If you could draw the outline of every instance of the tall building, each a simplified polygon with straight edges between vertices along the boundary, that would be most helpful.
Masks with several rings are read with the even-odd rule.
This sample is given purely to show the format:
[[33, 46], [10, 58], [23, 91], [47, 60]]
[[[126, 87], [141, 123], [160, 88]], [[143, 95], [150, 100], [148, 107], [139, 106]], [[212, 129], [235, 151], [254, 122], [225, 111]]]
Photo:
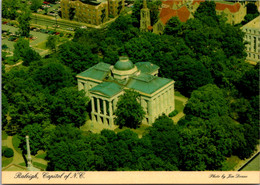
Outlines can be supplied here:
[[247, 59], [248, 61], [255, 62], [260, 62], [260, 16], [257, 17], [245, 25], [241, 28], [245, 34], [244, 40], [248, 42], [248, 44], [246, 45]]
[[140, 26], [140, 31], [145, 32], [147, 32], [149, 27], [150, 26], [151, 26], [150, 14], [150, 10], [148, 9], [146, 0], [143, 0], [143, 8], [141, 10], [140, 15], [141, 13], [140, 17], [141, 15]]
[[145, 117], [142, 123], [151, 125], [155, 120], [157, 118], [164, 113], [168, 114], [175, 109], [174, 98], [174, 81], [170, 79], [158, 77], [159, 67], [149, 62], [139, 62], [134, 64], [126, 57], [120, 57], [114, 66], [109, 64], [103, 63], [102, 62], [77, 75], [78, 83], [78, 89], [86, 91], [86, 95], [90, 97], [92, 109], [91, 114], [91, 118], [94, 123], [104, 124], [114, 129], [114, 120], [115, 116], [114, 113], [117, 108], [118, 97], [124, 94], [124, 89], [132, 89], [141, 94], [140, 102], [145, 112]]
[[124, 9], [124, 1], [126, 0], [61, 0], [61, 8], [62, 18], [67, 19], [73, 19], [80, 22], [83, 22], [94, 25], [99, 25], [107, 21], [109, 16], [115, 17], [119, 15]]

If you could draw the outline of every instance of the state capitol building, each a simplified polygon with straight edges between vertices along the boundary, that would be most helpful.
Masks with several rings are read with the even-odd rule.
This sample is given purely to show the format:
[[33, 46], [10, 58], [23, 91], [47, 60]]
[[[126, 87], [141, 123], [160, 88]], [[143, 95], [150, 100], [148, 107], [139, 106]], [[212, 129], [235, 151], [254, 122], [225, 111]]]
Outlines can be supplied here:
[[140, 62], [133, 64], [128, 57], [121, 56], [114, 66], [106, 63], [101, 62], [81, 73], [77, 75], [78, 87], [79, 90], [84, 90], [86, 94], [91, 100], [91, 105], [92, 109], [91, 114], [91, 118], [94, 123], [104, 124], [114, 129], [114, 120], [115, 116], [114, 114], [119, 96], [124, 94], [124, 89], [132, 89], [136, 91], [141, 95], [140, 102], [145, 112], [145, 117], [142, 123], [152, 125], [156, 118], [157, 118], [164, 113], [167, 115], [175, 109], [174, 98], [174, 80], [165, 78], [158, 77], [159, 67], [149, 62]]

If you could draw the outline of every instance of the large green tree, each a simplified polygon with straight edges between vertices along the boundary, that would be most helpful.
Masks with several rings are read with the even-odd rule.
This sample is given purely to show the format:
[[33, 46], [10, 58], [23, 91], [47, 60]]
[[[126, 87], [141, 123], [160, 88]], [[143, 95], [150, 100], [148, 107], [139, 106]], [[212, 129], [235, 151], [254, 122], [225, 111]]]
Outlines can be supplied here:
[[43, 2], [43, 0], [31, 0], [31, 4], [30, 8], [33, 12], [37, 12], [37, 11], [41, 6]]
[[188, 101], [184, 109], [184, 113], [187, 115], [190, 115], [198, 117], [205, 119], [207, 119], [211, 117], [218, 117], [226, 115], [228, 115], [229, 108], [226, 100], [222, 90], [217, 87], [217, 86], [212, 84], [208, 84], [208, 85], [203, 86], [192, 92], [191, 97]]
[[71, 124], [71, 122], [74, 126], [79, 127], [85, 124], [87, 117], [87, 104], [89, 100], [85, 95], [86, 94], [82, 91], [78, 91], [77, 89], [72, 87], [67, 87], [69, 88], [64, 88], [57, 91], [57, 92], [53, 98], [53, 102], [51, 106], [51, 123], [56, 125], [61, 124]]
[[183, 57], [178, 60], [171, 63], [172, 65], [170, 69], [172, 69], [172, 77], [176, 82], [176, 89], [178, 89], [182, 94], [186, 96], [190, 96], [193, 91], [202, 86], [206, 85], [210, 83], [213, 83], [213, 78], [212, 78], [210, 73], [203, 64], [199, 61], [197, 61], [188, 56], [184, 57]]
[[138, 128], [141, 123], [144, 117], [145, 113], [141, 105], [138, 101], [138, 98], [140, 102], [140, 94], [138, 93], [133, 90], [126, 90], [124, 95], [123, 93], [123, 95], [119, 97], [119, 99], [117, 103], [117, 108], [115, 112], [116, 117], [115, 119], [115, 123], [121, 128], [124, 126], [132, 128]]
[[73, 79], [72, 75], [71, 70], [62, 64], [57, 62], [49, 62], [40, 67], [36, 68], [38, 69], [34, 71], [33, 76], [34, 80], [39, 84], [42, 85], [43, 88], [47, 90], [51, 93], [53, 94], [63, 87], [69, 87], [73, 85]]
[[25, 5], [24, 5], [21, 10], [20, 14], [18, 18], [19, 28], [19, 32], [21, 36], [29, 37], [30, 35], [30, 25], [31, 15], [31, 11], [29, 7]]
[[25, 66], [29, 66], [31, 62], [36, 61], [41, 59], [41, 56], [34, 50], [29, 46], [29, 42], [28, 40], [23, 38], [19, 38], [19, 39], [16, 44], [15, 42], [14, 49], [14, 60], [17, 61], [20, 59], [24, 60], [23, 61], [23, 65]]
[[98, 56], [92, 53], [91, 49], [87, 46], [76, 42], [68, 42], [59, 46], [58, 56], [61, 62], [72, 69], [74, 73], [79, 73], [91, 67], [96, 64], [97, 64], [98, 60]]

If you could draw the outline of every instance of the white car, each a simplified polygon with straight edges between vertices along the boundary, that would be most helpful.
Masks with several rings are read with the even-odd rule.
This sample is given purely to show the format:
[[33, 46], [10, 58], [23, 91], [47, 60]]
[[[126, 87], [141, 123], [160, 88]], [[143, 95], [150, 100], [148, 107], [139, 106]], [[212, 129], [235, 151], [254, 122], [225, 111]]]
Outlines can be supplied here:
[[82, 26], [79, 28], [83, 29], [87, 29], [87, 27], [86, 26]]

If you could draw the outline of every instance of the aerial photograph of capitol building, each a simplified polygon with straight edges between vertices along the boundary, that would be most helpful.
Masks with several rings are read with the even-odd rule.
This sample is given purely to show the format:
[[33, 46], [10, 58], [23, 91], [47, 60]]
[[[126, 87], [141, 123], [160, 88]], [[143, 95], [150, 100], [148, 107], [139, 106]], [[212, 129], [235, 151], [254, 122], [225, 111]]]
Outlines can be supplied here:
[[259, 116], [260, 15], [260, 2], [255, 0], [93, 0], [2, 0], [2, 7], [2, 123], [2, 172], [19, 171], [31, 172], [62, 171], [182, 171], [228, 171], [232, 172], [249, 171], [260, 171]]

